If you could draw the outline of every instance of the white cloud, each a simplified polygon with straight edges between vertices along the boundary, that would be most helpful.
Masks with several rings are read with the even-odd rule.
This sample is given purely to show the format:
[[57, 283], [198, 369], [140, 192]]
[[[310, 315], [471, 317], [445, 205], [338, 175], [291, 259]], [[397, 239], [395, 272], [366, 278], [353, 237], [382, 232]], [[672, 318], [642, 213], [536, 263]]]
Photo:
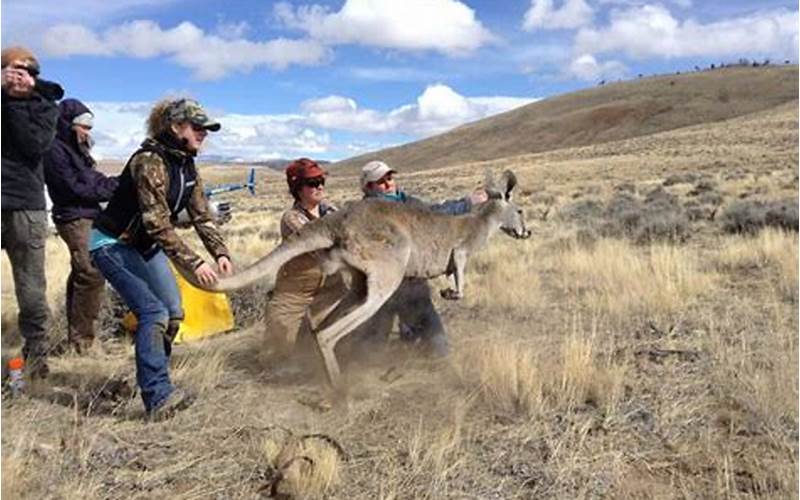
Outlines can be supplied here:
[[[353, 98], [333, 95], [303, 102], [299, 113], [275, 115], [227, 113], [209, 110], [212, 115], [222, 123], [221, 132], [210, 134], [205, 154], [250, 159], [258, 159], [307, 155], [323, 155], [350, 154], [356, 150], [375, 149], [376, 145], [385, 144], [387, 135], [398, 134], [416, 137], [430, 136], [468, 122], [506, 111], [535, 101], [537, 99], [500, 96], [464, 97], [443, 84], [429, 85], [413, 104], [405, 104], [387, 112], [360, 108]], [[145, 121], [152, 103], [138, 102], [91, 102], [86, 103], [95, 114], [95, 152], [100, 157], [125, 158], [133, 152], [145, 137]], [[334, 137], [337, 131], [349, 136], [344, 143]]]
[[434, 84], [427, 87], [417, 99], [416, 103], [403, 105], [387, 112], [359, 108], [354, 99], [338, 96], [333, 96], [305, 102], [302, 107], [312, 125], [330, 129], [361, 133], [396, 133], [420, 137], [434, 135], [463, 124], [534, 102], [535, 98], [504, 97], [500, 96], [482, 97], [464, 97], [444, 84]]
[[275, 16], [286, 26], [304, 31], [310, 36], [327, 44], [356, 44], [381, 48], [417, 51], [431, 50], [450, 55], [461, 55], [472, 51], [493, 40], [493, 36], [476, 17], [474, 11], [462, 2], [454, 0], [405, 0], [401, 2], [394, 0], [347, 0], [339, 12], [332, 12], [326, 7], [318, 5], [306, 5], [295, 8], [285, 2], [278, 3], [274, 8]]
[[217, 36], [226, 40], [234, 40], [246, 37], [251, 32], [251, 27], [248, 22], [244, 21], [239, 22], [222, 22], [218, 23], [214, 31]]
[[194, 71], [194, 76], [200, 79], [213, 79], [222, 77], [231, 72], [249, 72], [260, 65], [281, 70], [292, 64], [309, 65], [318, 64], [330, 58], [330, 50], [314, 40], [293, 40], [280, 38], [262, 42], [255, 42], [243, 39], [233, 39], [207, 34], [192, 23], [184, 22], [173, 28], [165, 30], [151, 20], [137, 20], [112, 27], [99, 34], [81, 25], [67, 24], [54, 26], [45, 32], [43, 39], [45, 53], [52, 56], [89, 55], [113, 56], [120, 55], [141, 58], [149, 58], [163, 56], [169, 57], [179, 64]]
[[385, 66], [376, 66], [366, 67], [349, 67], [346, 71], [348, 75], [354, 78], [370, 81], [379, 82], [411, 82], [428, 81], [442, 79], [446, 76], [443, 72], [438, 72], [430, 70], [411, 67]]
[[148, 12], [167, 7], [178, 0], [118, 0], [110, 1], [88, 0], [69, 0], [68, 5], [62, 0], [20, 0], [16, 1], [4, 1], [2, 5], [2, 26], [3, 44], [21, 44], [37, 50], [41, 48], [41, 33], [54, 24], [65, 24], [82, 23], [88, 26], [97, 26], [114, 19], [118, 19], [139, 12]]
[[555, 9], [553, 0], [531, 0], [531, 5], [524, 17], [523, 24], [523, 29], [529, 31], [536, 29], [552, 30], [559, 29], [573, 29], [590, 24], [593, 16], [593, 9], [583, 0], [565, 0], [560, 8]]
[[633, 58], [711, 56], [728, 55], [732, 56], [751, 55], [796, 56], [798, 48], [798, 13], [782, 10], [761, 13], [703, 24], [690, 19], [683, 21], [676, 19], [665, 7], [658, 5], [646, 5], [612, 12], [609, 25], [604, 28], [583, 28], [577, 34], [575, 40], [575, 52], [581, 54], [596, 54], [612, 52], [621, 52]]
[[594, 81], [602, 79], [614, 79], [624, 77], [628, 72], [627, 66], [618, 61], [614, 61], [598, 62], [595, 57], [590, 54], [583, 54], [571, 62], [569, 68], [569, 75], [585, 81]]

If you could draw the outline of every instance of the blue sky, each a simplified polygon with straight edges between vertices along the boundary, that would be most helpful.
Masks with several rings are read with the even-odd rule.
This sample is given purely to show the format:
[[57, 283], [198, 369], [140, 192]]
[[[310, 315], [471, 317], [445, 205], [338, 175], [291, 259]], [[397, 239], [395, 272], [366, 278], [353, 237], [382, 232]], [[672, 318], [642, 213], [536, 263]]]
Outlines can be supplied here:
[[434, 135], [466, 123], [547, 97], [608, 81], [688, 69], [742, 58], [798, 61], [798, 3], [770, 0], [760, 2], [671, 0], [659, 2], [631, 0], [523, 0], [507, 1], [407, 0], [271, 1], [151, 0], [2, 0], [2, 46], [22, 44], [34, 49], [43, 65], [43, 77], [62, 82], [68, 95], [86, 101], [96, 114], [97, 157], [125, 158], [144, 137], [144, 119], [151, 103], [167, 96], [190, 96], [200, 100], [224, 126], [209, 142], [206, 153], [245, 160], [306, 156], [334, 160]]

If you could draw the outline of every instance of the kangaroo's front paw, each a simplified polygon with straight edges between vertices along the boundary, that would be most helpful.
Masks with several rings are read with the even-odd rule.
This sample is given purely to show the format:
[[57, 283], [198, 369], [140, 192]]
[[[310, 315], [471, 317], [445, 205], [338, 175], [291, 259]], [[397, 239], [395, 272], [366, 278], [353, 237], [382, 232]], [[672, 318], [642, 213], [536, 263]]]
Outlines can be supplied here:
[[458, 300], [462, 298], [462, 294], [455, 290], [450, 288], [440, 290], [440, 295], [447, 300]]

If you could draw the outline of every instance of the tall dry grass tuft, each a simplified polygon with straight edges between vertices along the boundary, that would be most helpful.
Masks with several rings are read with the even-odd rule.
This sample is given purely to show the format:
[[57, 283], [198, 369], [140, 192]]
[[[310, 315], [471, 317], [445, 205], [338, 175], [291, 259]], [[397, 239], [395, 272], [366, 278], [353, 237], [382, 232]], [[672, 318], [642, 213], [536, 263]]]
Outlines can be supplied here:
[[737, 272], [749, 269], [765, 269], [773, 283], [776, 292], [781, 298], [797, 303], [798, 295], [798, 235], [794, 232], [788, 232], [777, 229], [764, 229], [754, 237], [740, 236], [729, 236], [720, 240], [716, 263], [721, 270]]
[[674, 314], [683, 310], [697, 297], [712, 290], [715, 283], [715, 274], [703, 269], [696, 255], [689, 248], [667, 245], [654, 245], [642, 250], [623, 241], [606, 239], [598, 241], [592, 248], [571, 247], [557, 252], [551, 256], [553, 268], [560, 276], [560, 286], [565, 290], [574, 294], [594, 311], [607, 314], [613, 319], [624, 320], [633, 316], [655, 317]]
[[541, 266], [537, 265], [534, 242], [511, 240], [499, 235], [491, 246], [474, 256], [467, 270], [466, 296], [465, 301], [467, 305], [496, 310], [511, 311], [526, 315], [533, 314], [544, 304], [539, 273]]
[[264, 441], [262, 449], [266, 458], [279, 475], [277, 490], [280, 494], [290, 495], [289, 498], [318, 498], [330, 493], [340, 483], [341, 465], [339, 452], [325, 440], [315, 438], [290, 436], [287, 440], [280, 442], [270, 438]]
[[25, 498], [29, 493], [29, 487], [30, 475], [28, 472], [32, 466], [31, 460], [32, 454], [32, 433], [23, 432], [9, 440], [9, 447], [4, 446], [2, 461], [2, 484], [0, 496], [7, 498]]
[[536, 414], [541, 408], [543, 401], [543, 375], [540, 371], [538, 356], [533, 350], [518, 343], [512, 343], [498, 339], [493, 342], [482, 341], [478, 343], [474, 343], [460, 350], [456, 364], [462, 379], [468, 386], [476, 389], [483, 401], [493, 408], [508, 413], [519, 413], [530, 416]]
[[190, 344], [184, 346], [185, 351], [173, 364], [171, 375], [179, 385], [185, 385], [193, 388], [200, 392], [208, 392], [218, 385], [225, 375], [225, 364], [228, 354], [218, 349], [210, 349], [201, 342], [194, 345]]
[[429, 431], [430, 422], [423, 422], [421, 418], [415, 427], [409, 432], [404, 451], [405, 459], [402, 467], [393, 467], [392, 476], [387, 489], [380, 497], [384, 498], [402, 498], [412, 491], [416, 497], [434, 498], [447, 497], [449, 482], [458, 472], [459, 468], [463, 466], [466, 458], [463, 452], [465, 437], [465, 420], [472, 403], [471, 398], [453, 402], [452, 416], [446, 424]]
[[459, 351], [455, 366], [459, 378], [466, 387], [475, 391], [483, 402], [496, 411], [515, 414], [530, 418], [553, 409], [568, 411], [589, 402], [602, 409], [606, 415], [616, 411], [622, 396], [628, 368], [625, 363], [612, 361], [608, 356], [602, 356], [597, 344], [596, 327], [585, 333], [576, 322], [572, 329], [554, 351], [506, 341], [507, 335], [468, 344]]

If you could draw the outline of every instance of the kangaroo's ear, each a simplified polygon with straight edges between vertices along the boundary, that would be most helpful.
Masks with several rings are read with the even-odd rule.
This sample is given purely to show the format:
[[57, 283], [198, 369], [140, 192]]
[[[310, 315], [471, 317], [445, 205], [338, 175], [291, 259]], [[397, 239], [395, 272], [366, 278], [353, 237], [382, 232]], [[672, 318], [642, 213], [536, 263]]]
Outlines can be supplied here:
[[508, 201], [512, 200], [511, 199], [512, 191], [517, 184], [517, 179], [514, 173], [510, 170], [505, 170], [502, 175], [500, 185], [502, 186], [504, 193], [503, 198]]
[[484, 188], [488, 195], [489, 199], [503, 199], [504, 197], [503, 193], [497, 187], [493, 171], [487, 167], [484, 173]]

